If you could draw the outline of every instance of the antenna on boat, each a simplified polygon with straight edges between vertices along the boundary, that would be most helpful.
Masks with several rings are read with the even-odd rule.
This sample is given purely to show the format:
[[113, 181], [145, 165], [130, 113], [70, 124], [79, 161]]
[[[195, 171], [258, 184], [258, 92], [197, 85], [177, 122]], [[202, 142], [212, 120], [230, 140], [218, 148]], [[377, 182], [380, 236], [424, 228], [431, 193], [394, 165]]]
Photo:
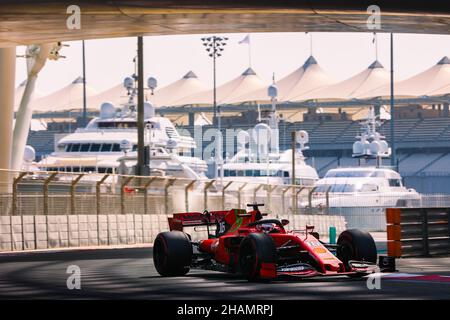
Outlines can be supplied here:
[[360, 139], [353, 144], [353, 152], [352, 157], [356, 158], [369, 159], [376, 159], [377, 163], [377, 167], [381, 165], [382, 158], [388, 158], [391, 154], [391, 149], [388, 144], [385, 140], [385, 136], [381, 135], [377, 130], [381, 125], [383, 123], [379, 120], [375, 114], [374, 108], [372, 105], [369, 109], [367, 118], [361, 122], [362, 133], [355, 138]]
[[308, 132], [304, 130], [300, 130], [299, 132], [296, 132], [296, 141], [300, 146], [300, 151], [306, 150], [310, 148], [309, 147], [304, 145], [309, 142], [309, 136]]
[[272, 136], [271, 140], [271, 144], [273, 151], [277, 153], [279, 150], [279, 144], [278, 121], [278, 116], [276, 110], [276, 105], [278, 93], [278, 89], [275, 83], [275, 73], [273, 73], [273, 79], [272, 77], [273, 83], [268, 88], [268, 95], [271, 99], [272, 107], [271, 113], [269, 117], [269, 125], [272, 130], [271, 129]]
[[[123, 80], [123, 86], [127, 91], [128, 101], [125, 107], [129, 110], [123, 110], [122, 115], [128, 111], [134, 111], [136, 108], [136, 104], [135, 99], [138, 93], [137, 84], [138, 79], [137, 78], [137, 57], [135, 56], [133, 60], [135, 72], [131, 76], [127, 77]], [[144, 90], [150, 90], [153, 97], [155, 91], [157, 87], [157, 79], [153, 77], [149, 77], [147, 80], [147, 85], [148, 89], [144, 87]]]

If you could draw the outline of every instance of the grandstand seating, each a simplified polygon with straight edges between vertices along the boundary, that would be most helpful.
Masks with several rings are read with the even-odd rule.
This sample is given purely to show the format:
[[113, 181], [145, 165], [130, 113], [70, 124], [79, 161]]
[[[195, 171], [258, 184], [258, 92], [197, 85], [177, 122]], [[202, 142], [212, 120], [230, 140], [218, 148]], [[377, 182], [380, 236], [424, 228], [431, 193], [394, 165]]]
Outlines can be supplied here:
[[433, 161], [429, 162], [427, 166], [423, 168], [419, 174], [432, 175], [440, 175], [444, 173], [450, 173], [450, 153], [445, 153], [440, 156]]
[[403, 175], [407, 176], [414, 175], [418, 172], [424, 168], [431, 162], [438, 158], [443, 154], [439, 153], [413, 153], [399, 162], [399, 170]]
[[361, 133], [360, 126], [359, 122], [355, 121], [353, 121], [340, 136], [335, 139], [336, 142], [347, 143], [352, 143], [355, 141], [355, 137]]
[[351, 125], [351, 121], [332, 121], [328, 122], [325, 122], [320, 125], [316, 127], [314, 131], [310, 133], [310, 144], [319, 143], [327, 143], [334, 142], [337, 138], [341, 136], [344, 131]]
[[443, 131], [439, 139], [446, 141], [450, 141], [450, 126], [448, 127], [447, 128], [444, 132]]
[[423, 120], [419, 122], [409, 131], [407, 136], [403, 138], [403, 141], [428, 141], [436, 139], [449, 128], [450, 124], [448, 118], [433, 118], [429, 119]]
[[[395, 122], [395, 137], [397, 141], [402, 141], [408, 134], [420, 121], [419, 119], [397, 119]], [[390, 139], [390, 121], [386, 121], [381, 127], [380, 129], [380, 133], [384, 135], [387, 139]]]
[[30, 131], [28, 137], [27, 144], [33, 146], [36, 152], [36, 158], [39, 159], [44, 155], [46, 155], [54, 151], [54, 136], [60, 132], [49, 131], [43, 130], [41, 131]]

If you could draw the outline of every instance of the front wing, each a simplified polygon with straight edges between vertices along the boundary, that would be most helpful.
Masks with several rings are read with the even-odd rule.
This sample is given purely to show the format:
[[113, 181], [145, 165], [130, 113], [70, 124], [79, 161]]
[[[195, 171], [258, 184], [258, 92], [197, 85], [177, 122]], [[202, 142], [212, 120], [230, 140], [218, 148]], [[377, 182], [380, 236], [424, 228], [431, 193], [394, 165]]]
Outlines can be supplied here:
[[279, 266], [276, 271], [276, 276], [292, 276], [304, 278], [309, 277], [337, 276], [346, 275], [358, 275], [356, 274], [367, 275], [376, 272], [376, 265], [371, 263], [364, 262], [358, 261], [349, 261], [349, 263], [351, 270], [346, 272], [342, 272], [328, 271], [324, 273], [318, 271], [312, 266], [308, 264], [304, 263], [300, 263], [291, 265], [283, 266]]

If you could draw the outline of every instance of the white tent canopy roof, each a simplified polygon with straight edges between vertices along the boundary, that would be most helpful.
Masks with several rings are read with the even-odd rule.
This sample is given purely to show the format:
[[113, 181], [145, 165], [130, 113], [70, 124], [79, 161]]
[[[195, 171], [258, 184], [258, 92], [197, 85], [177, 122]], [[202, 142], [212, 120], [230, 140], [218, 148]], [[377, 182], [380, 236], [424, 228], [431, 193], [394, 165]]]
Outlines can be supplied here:
[[438, 63], [440, 70], [437, 77], [441, 80], [439, 81], [435, 81], [436, 84], [437, 82], [437, 88], [433, 88], [429, 90], [430, 91], [426, 94], [432, 96], [437, 95], [443, 95], [450, 94], [450, 59], [446, 56], [445, 55]]
[[322, 69], [313, 56], [310, 56], [305, 62], [303, 66], [281, 80], [277, 85], [280, 93], [286, 92], [279, 97], [285, 101], [294, 101], [303, 100], [303, 96], [307, 94], [311, 94], [321, 88], [327, 87], [336, 83], [336, 81], [332, 78]]
[[316, 91], [306, 94], [302, 98], [302, 100], [319, 99], [359, 99], [371, 97], [370, 92], [377, 88], [389, 84], [390, 76], [389, 72], [378, 61], [374, 61], [367, 69], [343, 81]]
[[[73, 82], [61, 89], [48, 95], [38, 99], [33, 100], [31, 104], [33, 111], [43, 112], [50, 111], [58, 111], [76, 109], [83, 109], [83, 77], [77, 77]], [[94, 89], [87, 85], [86, 88], [86, 93], [87, 97], [93, 96], [96, 92]]]
[[[302, 100], [303, 95], [311, 93], [318, 89], [334, 84], [336, 81], [329, 76], [318, 64], [316, 60], [313, 56], [310, 56], [304, 63], [303, 65], [285, 77], [275, 83], [278, 89], [278, 94], [277, 101], [287, 101]], [[270, 101], [270, 97], [268, 97], [268, 88], [266, 87], [252, 92], [239, 98], [243, 101]]]
[[[407, 79], [395, 83], [394, 92], [395, 96], [409, 96], [418, 97], [423, 96], [444, 95], [450, 93], [450, 59], [445, 56], [436, 64], [424, 71]], [[367, 93], [372, 97], [385, 97], [390, 96], [390, 85], [386, 85]]]
[[194, 94], [208, 90], [208, 87], [202, 82], [201, 82], [193, 71], [190, 71], [180, 79], [166, 86], [156, 90], [153, 96], [148, 96], [151, 103], [155, 104], [155, 106], [170, 106], [177, 101]]
[[[242, 102], [239, 97], [243, 96], [253, 91], [264, 88], [267, 90], [269, 84], [258, 76], [252, 68], [248, 68], [238, 77], [216, 88], [216, 100], [218, 104], [230, 104], [240, 102]], [[174, 102], [173, 105], [213, 104], [213, 90], [211, 89], [194, 94], [186, 97]]]
[[[180, 79], [170, 84], [159, 89], [156, 89], [152, 96], [149, 92], [145, 92], [146, 98], [157, 107], [160, 106], [171, 106], [176, 101], [185, 98], [185, 97], [208, 89], [206, 85], [200, 81], [193, 71], [189, 71]], [[99, 108], [102, 103], [107, 102], [112, 103], [114, 106], [119, 107], [127, 103], [129, 98], [126, 91], [121, 82], [113, 87], [94, 96], [89, 99], [89, 106], [92, 108]]]
[[[379, 97], [388, 97], [390, 93], [390, 74], [378, 61], [374, 61], [367, 69], [341, 82], [337, 82], [322, 69], [314, 57], [310, 56], [303, 65], [275, 83], [278, 89], [277, 101], [302, 101], [314, 99], [321, 100], [340, 100], [365, 99]], [[156, 106], [173, 106], [202, 104], [209, 105], [213, 104], [213, 91], [198, 79], [194, 72], [190, 71], [180, 79], [155, 91], [153, 96], [149, 92], [145, 93], [148, 100]], [[443, 57], [439, 62], [426, 70], [405, 80], [395, 83], [395, 97], [410, 96], [416, 97], [425, 96], [437, 96], [450, 94], [450, 61], [449, 57]], [[270, 83], [260, 78], [251, 67], [236, 78], [217, 87], [217, 104], [232, 104], [253, 101], [271, 101], [267, 91]], [[83, 77], [77, 77], [73, 82], [63, 88], [43, 97], [38, 91], [34, 92], [31, 102], [32, 110], [38, 112], [61, 111], [75, 109], [81, 109], [83, 105]], [[88, 109], [99, 109], [102, 103], [109, 102], [116, 106], [125, 105], [128, 101], [128, 94], [121, 83], [98, 94], [90, 86], [86, 87]], [[15, 97], [15, 111], [19, 108], [26, 82], [25, 80], [16, 88]]]
[[91, 109], [100, 109], [100, 107], [103, 103], [108, 102], [112, 104], [117, 107], [124, 104], [128, 103], [128, 97], [127, 92], [123, 85], [123, 83], [119, 83], [111, 88], [104, 91], [100, 93], [90, 97], [88, 100], [88, 107]]

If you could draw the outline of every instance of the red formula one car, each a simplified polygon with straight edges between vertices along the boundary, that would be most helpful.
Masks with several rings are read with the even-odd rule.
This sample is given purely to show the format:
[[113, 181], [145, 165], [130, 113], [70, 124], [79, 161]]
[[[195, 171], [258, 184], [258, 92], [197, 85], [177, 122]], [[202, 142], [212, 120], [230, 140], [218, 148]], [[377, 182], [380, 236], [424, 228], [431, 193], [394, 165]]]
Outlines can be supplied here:
[[[210, 211], [174, 214], [169, 220], [170, 231], [159, 233], [154, 242], [153, 257], [155, 268], [161, 276], [181, 276], [187, 274], [191, 268], [220, 271], [243, 274], [248, 280], [271, 279], [286, 275], [299, 277], [347, 275], [351, 277], [359, 277], [374, 272], [377, 255], [375, 243], [371, 235], [364, 231], [356, 229], [346, 230], [340, 234], [336, 246], [322, 242], [312, 226], [306, 226], [304, 230], [285, 231], [289, 220], [265, 219], [259, 209], [260, 204], [251, 204], [252, 210], [235, 209], [228, 211]], [[208, 233], [208, 240], [192, 241], [191, 236], [182, 230], [187, 227], [201, 228], [202, 225]], [[211, 235], [213, 225], [215, 230]]]

